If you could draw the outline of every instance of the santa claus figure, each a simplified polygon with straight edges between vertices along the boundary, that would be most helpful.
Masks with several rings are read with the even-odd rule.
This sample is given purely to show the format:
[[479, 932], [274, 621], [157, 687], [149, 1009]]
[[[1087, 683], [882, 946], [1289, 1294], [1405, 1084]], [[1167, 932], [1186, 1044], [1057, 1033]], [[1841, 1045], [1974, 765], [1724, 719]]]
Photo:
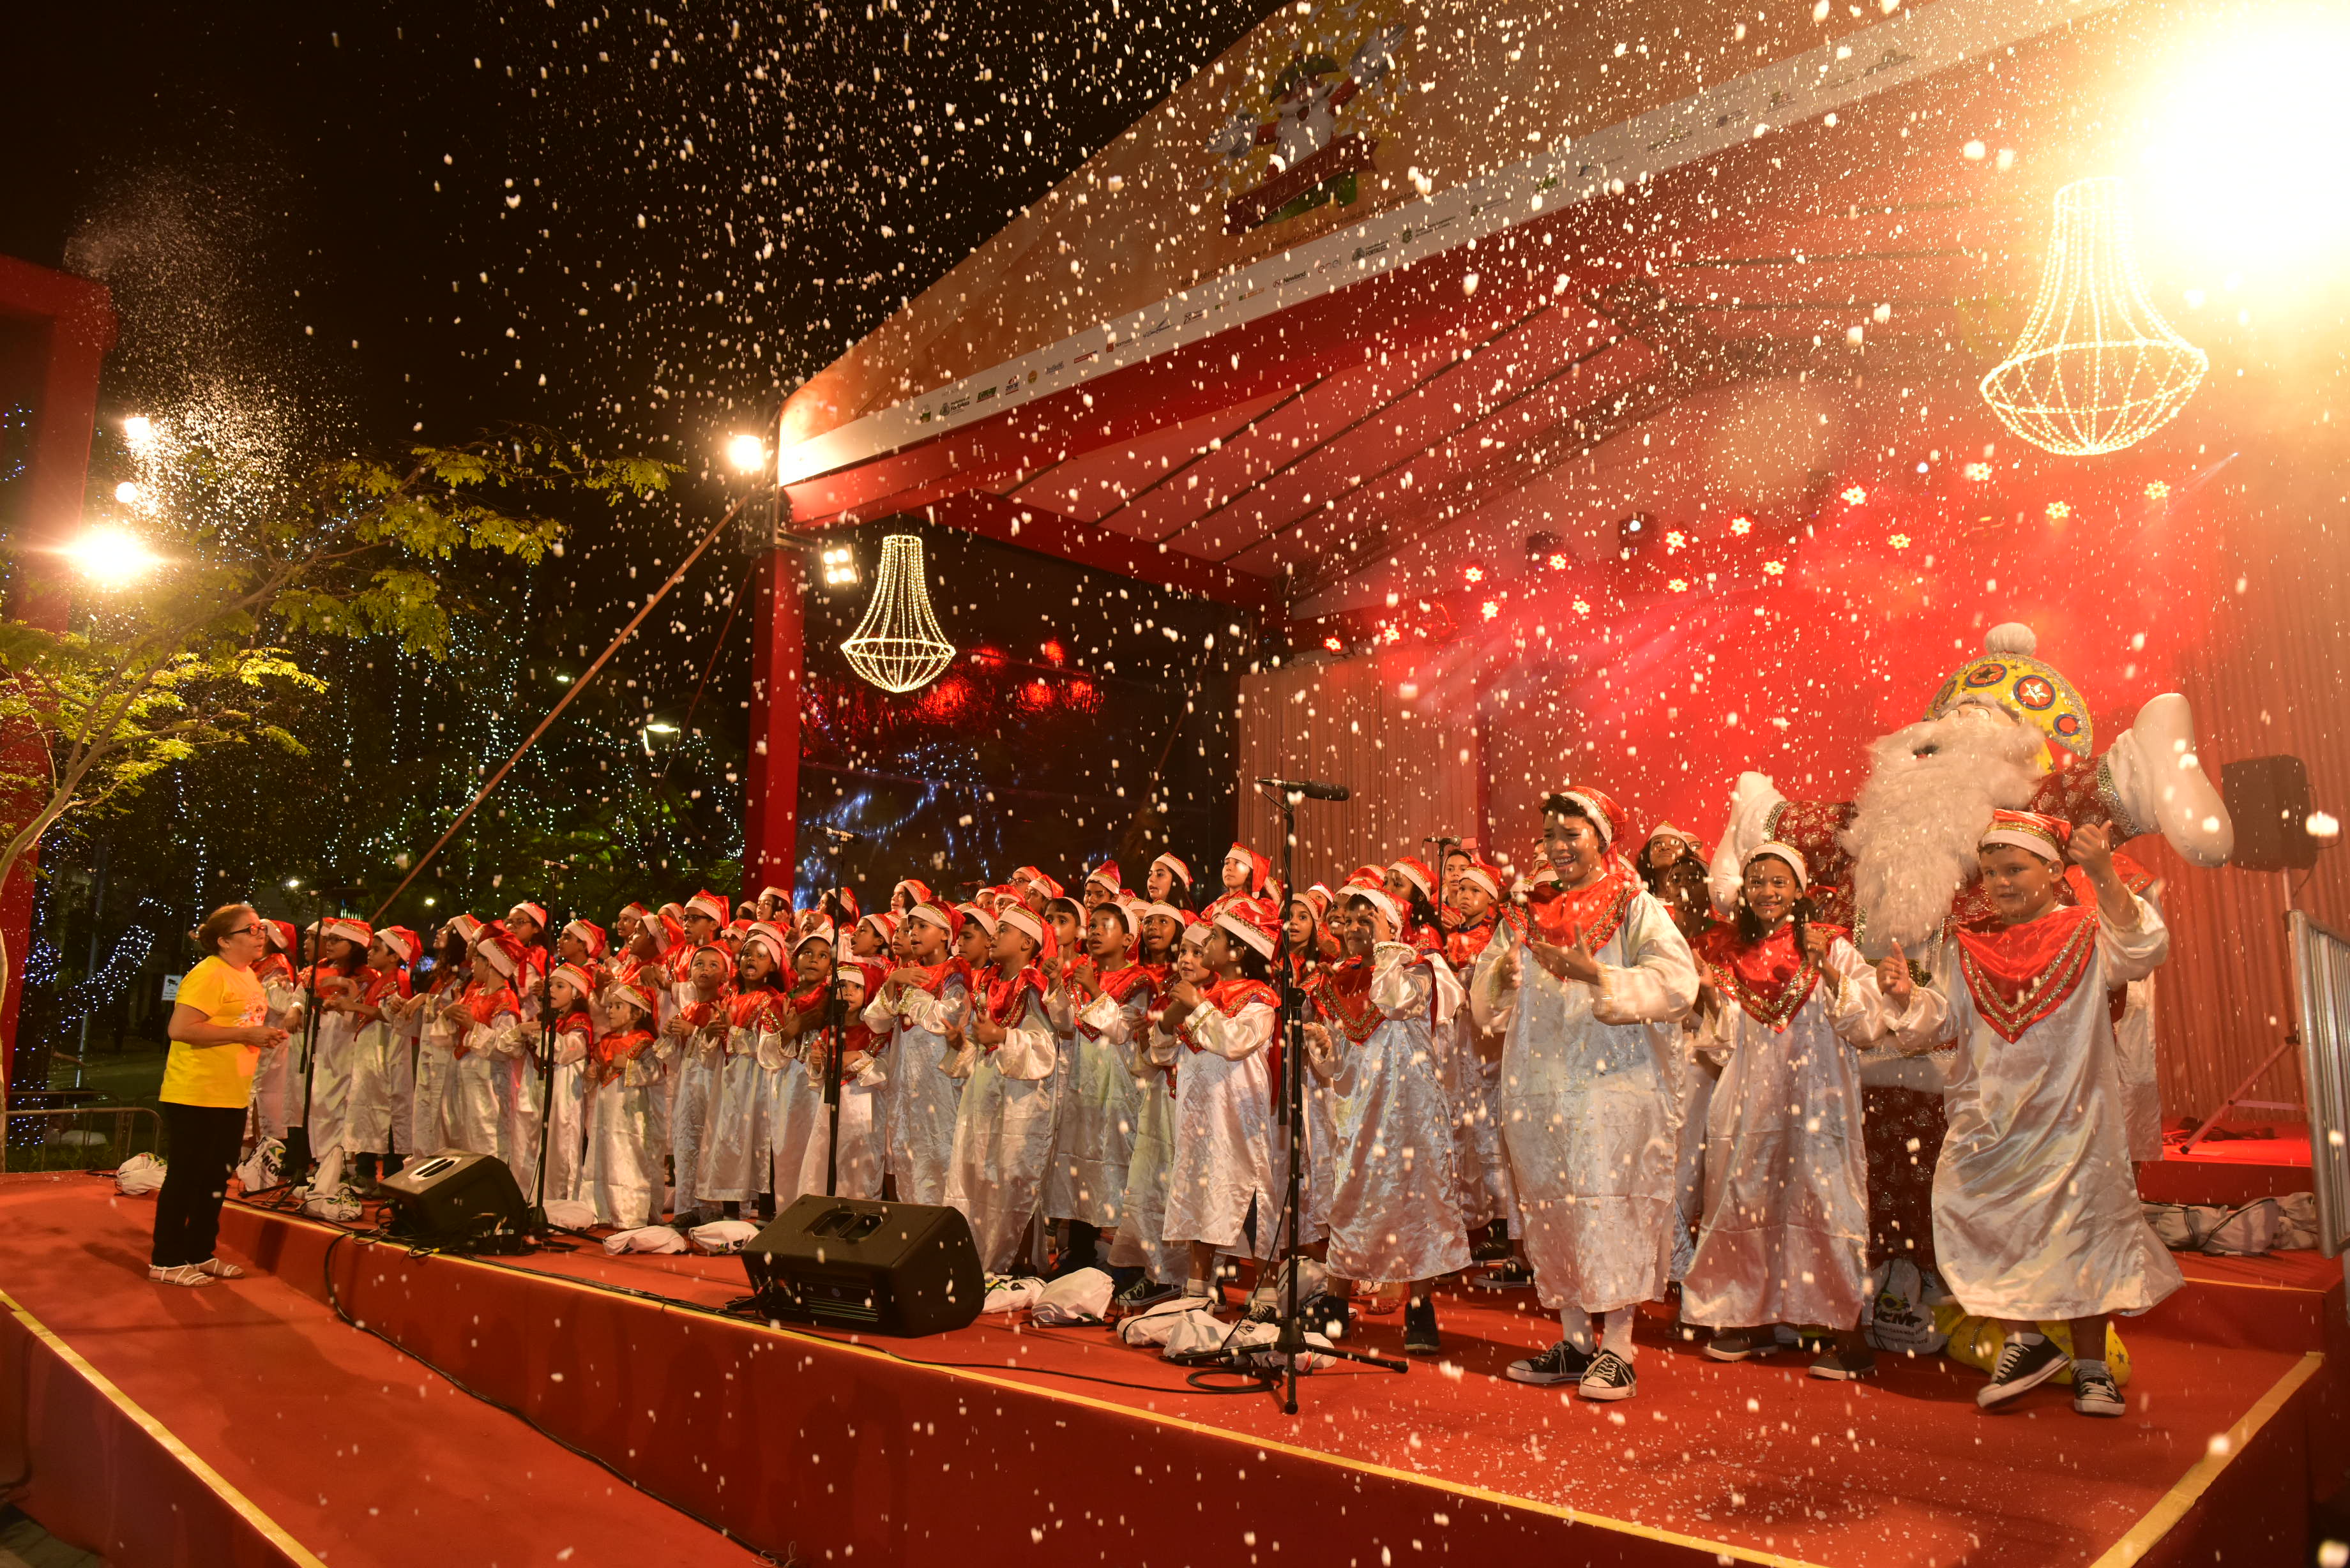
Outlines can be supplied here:
[[2176, 692], [2155, 697], [2140, 710], [2130, 728], [2101, 753], [2095, 751], [2088, 709], [2068, 680], [2036, 657], [2036, 640], [2029, 627], [2010, 622], [1991, 628], [1983, 650], [1946, 680], [1921, 721], [1874, 742], [1870, 775], [1854, 802], [1791, 801], [1758, 772], [1742, 774], [1732, 794], [1731, 821], [1712, 859], [1711, 881], [1717, 909], [1734, 908], [1744, 861], [1760, 844], [1775, 839], [1796, 846], [1809, 861], [1819, 919], [1853, 927], [1856, 946], [1874, 958], [1898, 945], [1915, 959], [1942, 935], [1950, 920], [1977, 915], [1976, 845], [1996, 809], [2021, 809], [2083, 825], [2110, 825], [2115, 841], [2158, 831], [2191, 864], [2216, 867], [2232, 849], [2232, 828], [2224, 804], [2197, 760], [2189, 702]]

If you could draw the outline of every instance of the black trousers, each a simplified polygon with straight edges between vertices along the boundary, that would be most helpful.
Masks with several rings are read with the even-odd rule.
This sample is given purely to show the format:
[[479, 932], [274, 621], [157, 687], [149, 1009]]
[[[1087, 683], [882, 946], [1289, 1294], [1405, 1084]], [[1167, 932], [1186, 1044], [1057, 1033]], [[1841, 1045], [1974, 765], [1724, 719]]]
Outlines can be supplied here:
[[202, 1106], [166, 1101], [160, 1106], [169, 1145], [165, 1181], [159, 1193], [151, 1263], [167, 1268], [206, 1262], [213, 1257], [225, 1188], [237, 1161], [247, 1116], [245, 1108]]

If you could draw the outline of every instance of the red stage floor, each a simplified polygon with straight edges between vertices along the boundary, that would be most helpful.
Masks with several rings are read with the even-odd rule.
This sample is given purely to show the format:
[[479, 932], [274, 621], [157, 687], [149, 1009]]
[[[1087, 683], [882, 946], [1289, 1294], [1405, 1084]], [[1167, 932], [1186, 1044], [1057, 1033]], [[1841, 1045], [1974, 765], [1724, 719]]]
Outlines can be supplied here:
[[[2093, 1423], [2051, 1388], [1993, 1417], [1973, 1407], [1978, 1376], [1939, 1358], [1896, 1362], [1858, 1388], [1805, 1379], [1799, 1361], [1722, 1367], [1673, 1343], [1661, 1317], [1644, 1324], [1641, 1397], [1611, 1408], [1502, 1381], [1502, 1367], [1553, 1334], [1520, 1296], [1446, 1299], [1447, 1356], [1399, 1376], [1345, 1367], [1305, 1380], [1298, 1419], [1257, 1396], [1205, 1396], [1153, 1355], [1124, 1349], [1100, 1329], [1041, 1330], [998, 1322], [884, 1348], [709, 1315], [743, 1286], [733, 1261], [549, 1253], [516, 1265], [412, 1258], [394, 1246], [332, 1241], [330, 1228], [233, 1207], [227, 1247], [277, 1272], [198, 1293], [153, 1288], [135, 1272], [150, 1209], [85, 1178], [0, 1181], [0, 1215], [18, 1222], [0, 1284], [84, 1353], [304, 1543], [333, 1563], [414, 1562], [420, 1545], [453, 1563], [633, 1560], [722, 1560], [733, 1549], [332, 1318], [321, 1302], [328, 1262], [350, 1311], [658, 1489], [801, 1561], [1097, 1561], [1132, 1565], [1305, 1560], [1357, 1565], [1513, 1552], [1553, 1562], [1999, 1564], [2299, 1561], [2308, 1497], [2341, 1476], [2341, 1273], [2306, 1259], [2188, 1260], [2196, 1282], [2126, 1332], [2137, 1369], [2127, 1418]], [[1367, 1344], [1395, 1352], [1400, 1321], [1370, 1319]]]

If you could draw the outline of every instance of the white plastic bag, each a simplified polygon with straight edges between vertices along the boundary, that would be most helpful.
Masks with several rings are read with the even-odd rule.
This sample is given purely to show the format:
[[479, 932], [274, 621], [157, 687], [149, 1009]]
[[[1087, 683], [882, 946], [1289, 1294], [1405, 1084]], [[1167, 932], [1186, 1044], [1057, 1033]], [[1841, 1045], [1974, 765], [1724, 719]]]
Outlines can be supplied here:
[[1076, 1270], [1045, 1285], [1032, 1305], [1032, 1321], [1045, 1326], [1103, 1322], [1115, 1283], [1107, 1271], [1092, 1267]]
[[992, 1275], [986, 1278], [986, 1293], [982, 1309], [984, 1314], [1009, 1313], [1031, 1308], [1045, 1292], [1045, 1282], [1040, 1278]]
[[284, 1146], [280, 1139], [270, 1138], [261, 1141], [235, 1171], [242, 1190], [247, 1194], [268, 1190], [283, 1182]]
[[142, 1152], [133, 1155], [120, 1165], [115, 1174], [118, 1192], [130, 1196], [144, 1196], [157, 1191], [164, 1183], [166, 1163], [155, 1155]]
[[1877, 1271], [1872, 1316], [1866, 1332], [1866, 1338], [1874, 1348], [1921, 1356], [1938, 1353], [1948, 1344], [1948, 1335], [1938, 1329], [1931, 1307], [1933, 1297], [1940, 1293], [1915, 1263], [1906, 1259], [1892, 1260]]
[[617, 1255], [628, 1252], [680, 1253], [687, 1250], [686, 1241], [675, 1230], [668, 1226], [649, 1226], [618, 1232], [603, 1241], [607, 1254]]
[[691, 1228], [688, 1234], [694, 1246], [705, 1252], [715, 1254], [739, 1253], [747, 1243], [758, 1234], [758, 1227], [743, 1220], [723, 1219]]
[[1140, 1313], [1123, 1317], [1118, 1330], [1122, 1342], [1132, 1347], [1164, 1346], [1176, 1326], [1177, 1320], [1188, 1313], [1205, 1311], [1205, 1299], [1177, 1296], [1159, 1303]]
[[587, 1230], [595, 1224], [595, 1210], [592, 1204], [579, 1199], [549, 1199], [545, 1206], [546, 1217], [552, 1225], [567, 1230]]

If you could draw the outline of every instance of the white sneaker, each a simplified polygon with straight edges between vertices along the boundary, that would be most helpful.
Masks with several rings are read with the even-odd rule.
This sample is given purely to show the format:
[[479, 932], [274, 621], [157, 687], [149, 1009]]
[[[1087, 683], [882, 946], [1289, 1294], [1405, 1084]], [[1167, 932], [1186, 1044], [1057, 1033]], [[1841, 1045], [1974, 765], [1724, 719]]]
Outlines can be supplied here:
[[171, 1267], [151, 1266], [148, 1272], [151, 1281], [175, 1285], [194, 1287], [213, 1285], [216, 1280], [203, 1265], [188, 1264]]

